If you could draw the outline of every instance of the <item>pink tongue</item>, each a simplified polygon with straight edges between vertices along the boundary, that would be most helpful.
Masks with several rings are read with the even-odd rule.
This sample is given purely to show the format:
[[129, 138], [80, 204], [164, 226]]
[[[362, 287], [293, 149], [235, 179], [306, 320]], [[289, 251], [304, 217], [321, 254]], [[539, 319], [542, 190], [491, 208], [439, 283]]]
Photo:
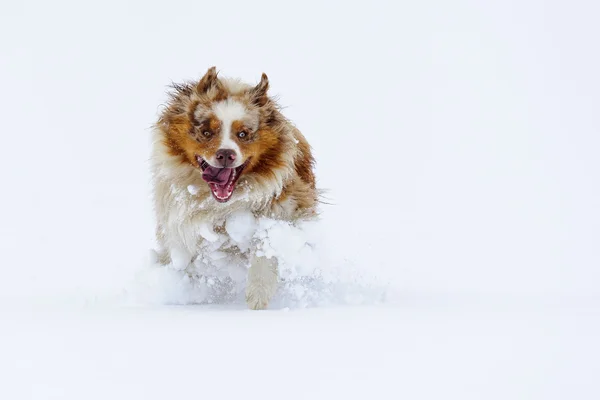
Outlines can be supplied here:
[[202, 179], [209, 183], [215, 184], [219, 186], [223, 186], [222, 190], [225, 192], [225, 185], [229, 180], [233, 171], [233, 168], [217, 168], [209, 166], [202, 172]]

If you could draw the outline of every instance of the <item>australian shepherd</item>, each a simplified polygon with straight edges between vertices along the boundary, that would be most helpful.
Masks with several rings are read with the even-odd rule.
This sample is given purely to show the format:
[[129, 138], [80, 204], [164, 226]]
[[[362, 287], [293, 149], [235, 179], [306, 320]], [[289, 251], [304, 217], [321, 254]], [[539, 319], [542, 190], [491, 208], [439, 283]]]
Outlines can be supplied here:
[[[318, 198], [313, 170], [314, 161], [309, 144], [299, 130], [283, 116], [277, 103], [268, 93], [269, 82], [265, 73], [255, 87], [237, 80], [218, 77], [216, 69], [212, 66], [199, 81], [173, 85], [169, 100], [155, 125], [151, 161], [157, 227], [156, 231], [159, 262], [164, 265], [171, 264], [182, 270], [199, 257], [203, 257], [203, 242], [213, 240], [214, 235], [227, 235], [226, 220], [231, 214], [242, 211], [252, 213], [256, 218], [265, 217], [294, 222], [315, 217]], [[264, 257], [251, 248], [238, 250], [249, 267], [247, 274], [245, 294], [247, 304], [250, 309], [265, 309], [277, 289], [278, 281], [277, 259]]]

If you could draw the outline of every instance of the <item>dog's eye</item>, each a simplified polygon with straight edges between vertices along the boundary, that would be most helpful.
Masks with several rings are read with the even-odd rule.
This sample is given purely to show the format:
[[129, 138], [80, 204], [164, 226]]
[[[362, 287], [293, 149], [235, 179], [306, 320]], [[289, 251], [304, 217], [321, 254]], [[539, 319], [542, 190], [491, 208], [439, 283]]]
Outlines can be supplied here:
[[211, 132], [207, 131], [205, 131], [204, 130], [203, 135], [208, 138], [209, 137], [211, 136]]
[[236, 135], [240, 138], [245, 138], [247, 135], [247, 133], [243, 131], [241, 131]]

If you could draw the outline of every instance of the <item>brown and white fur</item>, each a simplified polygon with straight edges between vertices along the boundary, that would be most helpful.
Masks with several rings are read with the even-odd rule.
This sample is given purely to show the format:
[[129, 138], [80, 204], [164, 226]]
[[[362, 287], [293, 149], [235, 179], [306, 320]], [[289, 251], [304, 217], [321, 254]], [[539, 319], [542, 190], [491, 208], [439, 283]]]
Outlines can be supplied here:
[[[217, 232], [227, 234], [223, 226], [228, 216], [241, 210], [251, 212], [256, 217], [268, 217], [292, 222], [316, 216], [317, 196], [313, 171], [314, 161], [310, 147], [303, 135], [281, 113], [277, 104], [267, 93], [269, 82], [265, 73], [257, 86], [250, 86], [237, 80], [220, 78], [213, 66], [199, 81], [173, 85], [169, 100], [153, 129], [153, 143], [151, 161], [157, 227], [156, 232], [161, 264], [179, 264], [179, 268], [183, 268], [201, 254], [202, 244]], [[276, 260], [263, 258], [250, 250], [246, 292], [246, 301], [250, 309], [265, 309], [277, 289], [278, 276]], [[230, 184], [208, 184], [223, 166], [230, 168], [224, 175], [232, 177]]]

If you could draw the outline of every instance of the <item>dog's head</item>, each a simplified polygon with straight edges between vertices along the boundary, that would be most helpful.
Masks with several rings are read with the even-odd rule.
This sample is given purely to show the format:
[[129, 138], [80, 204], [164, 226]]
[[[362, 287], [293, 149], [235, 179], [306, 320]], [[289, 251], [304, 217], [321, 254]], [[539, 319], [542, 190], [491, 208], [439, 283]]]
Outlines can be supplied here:
[[286, 162], [282, 157], [285, 145], [282, 141], [280, 129], [284, 121], [275, 104], [267, 95], [269, 84], [267, 76], [263, 74], [259, 83], [255, 86], [246, 85], [239, 82], [219, 79], [214, 66], [197, 82], [174, 86], [171, 101], [159, 120], [159, 126], [164, 134], [164, 142], [170, 154], [200, 170], [202, 178], [209, 186], [213, 196], [218, 202], [227, 202], [232, 196], [239, 178], [244, 174], [261, 174], [266, 175]]

